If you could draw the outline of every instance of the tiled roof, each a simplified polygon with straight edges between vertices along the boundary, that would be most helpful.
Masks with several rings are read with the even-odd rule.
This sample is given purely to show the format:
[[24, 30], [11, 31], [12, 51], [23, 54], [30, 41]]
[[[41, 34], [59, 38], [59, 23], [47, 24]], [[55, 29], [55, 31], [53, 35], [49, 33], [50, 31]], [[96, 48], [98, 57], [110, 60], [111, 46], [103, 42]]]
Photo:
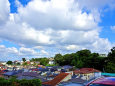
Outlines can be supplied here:
[[51, 86], [55, 86], [62, 81], [65, 77], [69, 75], [69, 73], [61, 73], [52, 80], [47, 82], [44, 82], [41, 84]]
[[79, 70], [75, 70], [74, 73], [79, 74], [84, 74], [96, 72], [102, 72], [93, 68], [82, 68]]

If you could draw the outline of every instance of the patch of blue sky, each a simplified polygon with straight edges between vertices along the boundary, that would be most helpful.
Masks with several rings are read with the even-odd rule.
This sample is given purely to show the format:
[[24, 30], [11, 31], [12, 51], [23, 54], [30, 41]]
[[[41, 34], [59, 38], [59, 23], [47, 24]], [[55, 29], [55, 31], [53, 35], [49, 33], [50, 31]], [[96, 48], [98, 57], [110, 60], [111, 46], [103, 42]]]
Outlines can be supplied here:
[[19, 0], [22, 5], [25, 6], [32, 0]]
[[88, 14], [91, 12], [91, 11], [84, 7], [82, 10], [82, 13], [84, 13], [84, 12]]
[[10, 4], [10, 12], [12, 13], [16, 13], [17, 11], [17, 7], [15, 1], [16, 0], [9, 0]]
[[9, 47], [17, 47], [15, 48], [19, 49], [19, 46], [14, 43], [9, 41], [3, 40], [4, 41], [0, 42], [0, 45], [3, 45], [8, 48]]
[[101, 32], [100, 33], [100, 37], [104, 38], [108, 38], [110, 42], [111, 41], [113, 43], [115, 43], [115, 39], [114, 41], [115, 35], [115, 31], [111, 30], [111, 26], [115, 26], [115, 15], [114, 17], [115, 13], [115, 10], [110, 10], [106, 12], [104, 12], [104, 14], [105, 15], [101, 16], [101, 23], [98, 23], [100, 24], [98, 25], [103, 27]]
[[[13, 13], [17, 13], [17, 8], [18, 8], [16, 4], [16, 0], [9, 0], [10, 4], [10, 12]], [[25, 6], [32, 0], [17, 0], [24, 6]]]

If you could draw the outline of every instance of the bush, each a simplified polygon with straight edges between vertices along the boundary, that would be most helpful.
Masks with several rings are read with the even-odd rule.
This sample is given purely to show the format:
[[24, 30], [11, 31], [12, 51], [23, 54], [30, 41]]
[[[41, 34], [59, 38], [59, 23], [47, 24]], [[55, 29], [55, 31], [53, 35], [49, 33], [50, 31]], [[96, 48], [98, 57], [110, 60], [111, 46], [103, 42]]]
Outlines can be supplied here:
[[41, 86], [41, 81], [38, 79], [26, 80], [27, 79], [17, 80], [17, 79], [13, 77], [14, 78], [7, 79], [9, 80], [2, 78], [0, 78], [0, 86]]

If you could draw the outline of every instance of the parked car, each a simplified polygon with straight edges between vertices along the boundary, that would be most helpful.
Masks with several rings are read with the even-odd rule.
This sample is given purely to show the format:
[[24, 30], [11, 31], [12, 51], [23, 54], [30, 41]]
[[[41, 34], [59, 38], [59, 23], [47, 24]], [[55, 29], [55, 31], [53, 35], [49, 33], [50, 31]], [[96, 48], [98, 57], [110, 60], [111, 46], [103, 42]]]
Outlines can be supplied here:
[[115, 77], [104, 77], [102, 78], [97, 79], [93, 81], [92, 81], [85, 86], [115, 86]]

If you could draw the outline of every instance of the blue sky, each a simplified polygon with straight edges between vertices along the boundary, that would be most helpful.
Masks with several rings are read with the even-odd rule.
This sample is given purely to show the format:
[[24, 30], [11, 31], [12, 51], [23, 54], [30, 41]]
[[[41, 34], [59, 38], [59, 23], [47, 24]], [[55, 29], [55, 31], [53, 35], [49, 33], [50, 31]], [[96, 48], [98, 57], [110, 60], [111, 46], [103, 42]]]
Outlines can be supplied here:
[[29, 0], [1, 0], [0, 3], [0, 56], [0, 60], [20, 60], [24, 57], [28, 59], [32, 58], [45, 57], [51, 57], [58, 53], [64, 54], [69, 53], [75, 52], [79, 50], [86, 49], [90, 49], [92, 52], [105, 53], [107, 54], [113, 46], [115, 46], [115, 14], [115, 1], [113, 0], [81, 0]]
[[115, 15], [114, 17], [115, 13], [115, 10], [113, 9], [111, 10], [110, 10], [106, 12], [104, 12], [102, 17], [101, 18], [102, 21], [99, 25], [103, 27], [103, 28], [100, 34], [100, 37], [107, 38], [113, 43], [115, 43], [115, 31], [111, 30], [111, 28], [110, 27], [115, 25]]

